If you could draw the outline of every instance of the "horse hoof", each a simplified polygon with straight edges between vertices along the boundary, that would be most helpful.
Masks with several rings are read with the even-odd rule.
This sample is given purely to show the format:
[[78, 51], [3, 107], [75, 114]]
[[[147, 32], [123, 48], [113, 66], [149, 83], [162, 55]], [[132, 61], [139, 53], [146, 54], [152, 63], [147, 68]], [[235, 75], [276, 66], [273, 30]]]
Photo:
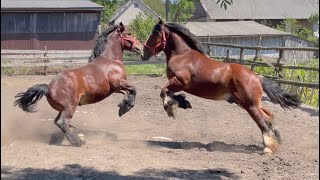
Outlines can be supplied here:
[[128, 105], [128, 104], [124, 104], [126, 105], [121, 106], [118, 112], [119, 117], [120, 117], [129, 111], [129, 110], [133, 107]]
[[272, 155], [274, 153], [271, 149], [267, 148], [264, 148], [263, 153], [264, 151], [264, 154]]
[[169, 106], [171, 105], [167, 105], [165, 106], [164, 107], [164, 108], [166, 111], [169, 117], [173, 117], [175, 120], [176, 115], [175, 117], [176, 111], [176, 110], [174, 106], [173, 105]]

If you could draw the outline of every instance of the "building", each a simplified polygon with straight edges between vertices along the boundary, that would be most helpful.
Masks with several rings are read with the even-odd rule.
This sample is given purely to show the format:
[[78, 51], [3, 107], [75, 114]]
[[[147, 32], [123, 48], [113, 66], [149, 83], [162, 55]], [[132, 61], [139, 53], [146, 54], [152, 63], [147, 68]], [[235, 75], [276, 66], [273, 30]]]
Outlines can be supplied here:
[[245, 20], [252, 20], [260, 23], [264, 21], [274, 27], [278, 24], [285, 19], [292, 18], [296, 19], [301, 26], [306, 27], [314, 30], [312, 31], [317, 31], [318, 26], [315, 26], [310, 22], [308, 20], [313, 13], [319, 13], [319, 0], [234, 0], [232, 5], [228, 6], [226, 11], [223, 7], [222, 9], [214, 0], [196, 0], [196, 7], [193, 18], [189, 21], [208, 22], [215, 22]]
[[[261, 35], [260, 46], [269, 47], [314, 47], [314, 43], [304, 40], [294, 36], [289, 33], [274, 29], [264, 25], [258, 23], [253, 21], [230, 21], [226, 22], [188, 22], [185, 26], [203, 42], [223, 43], [228, 44], [234, 44], [248, 46], [257, 46]], [[314, 58], [314, 52], [298, 51], [285, 51], [284, 55], [284, 59], [289, 61], [296, 62], [306, 61]], [[211, 52], [213, 56], [221, 57], [225, 57], [227, 50], [230, 50], [230, 57], [238, 58], [240, 53], [240, 49], [236, 48], [232, 48], [215, 46], [211, 46]], [[264, 50], [259, 52], [260, 55], [277, 58], [280, 54], [274, 50]], [[256, 50], [244, 50], [243, 54], [245, 59], [252, 58], [255, 56]]]
[[92, 49], [95, 44], [95, 38], [99, 35], [100, 13], [104, 7], [87, 0], [1, 0], [1, 49], [12, 49], [35, 50], [43, 50], [45, 47], [49, 50], [87, 50]]
[[141, 12], [146, 13], [153, 16], [157, 20], [159, 16], [149, 7], [141, 0], [129, 0], [127, 3], [122, 6], [115, 12], [110, 21], [116, 20], [114, 21], [117, 23], [121, 22], [126, 26], [128, 26], [131, 21], [136, 18], [137, 15]]

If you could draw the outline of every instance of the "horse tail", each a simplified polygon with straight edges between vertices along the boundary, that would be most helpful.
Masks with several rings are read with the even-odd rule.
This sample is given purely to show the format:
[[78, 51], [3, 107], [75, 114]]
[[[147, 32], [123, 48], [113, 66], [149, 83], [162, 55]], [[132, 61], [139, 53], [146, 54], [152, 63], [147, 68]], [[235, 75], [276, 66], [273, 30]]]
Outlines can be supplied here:
[[18, 105], [23, 111], [30, 112], [36, 112], [36, 103], [44, 96], [42, 95], [47, 95], [48, 85], [46, 84], [38, 84], [31, 87], [25, 92], [18, 93], [15, 97], [15, 98], [19, 98], [15, 100], [13, 105], [15, 106]]
[[270, 80], [262, 76], [260, 76], [260, 80], [262, 84], [263, 89], [266, 93], [272, 102], [278, 104], [283, 108], [298, 107], [301, 103], [299, 96], [290, 94], [281, 89], [276, 83], [274, 83]]

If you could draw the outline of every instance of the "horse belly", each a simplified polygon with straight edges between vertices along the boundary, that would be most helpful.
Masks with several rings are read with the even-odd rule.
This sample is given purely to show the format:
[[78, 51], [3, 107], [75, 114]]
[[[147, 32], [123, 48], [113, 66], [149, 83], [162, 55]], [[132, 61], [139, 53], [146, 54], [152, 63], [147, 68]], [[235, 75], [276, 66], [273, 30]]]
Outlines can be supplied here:
[[183, 90], [193, 95], [207, 99], [216, 100], [227, 100], [231, 98], [232, 96], [229, 90], [225, 87], [217, 85], [197, 85], [199, 86], [190, 87], [189, 89]]
[[80, 97], [79, 106], [83, 105], [96, 103], [103, 100], [103, 99], [107, 98], [110, 94], [96, 94], [88, 95], [90, 94], [85, 94]]

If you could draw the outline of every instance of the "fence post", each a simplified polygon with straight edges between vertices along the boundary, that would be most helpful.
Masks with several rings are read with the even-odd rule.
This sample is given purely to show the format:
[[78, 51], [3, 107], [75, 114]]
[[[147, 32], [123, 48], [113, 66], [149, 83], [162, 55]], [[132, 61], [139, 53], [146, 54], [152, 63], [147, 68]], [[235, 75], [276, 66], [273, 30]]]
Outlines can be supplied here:
[[[44, 75], [47, 76], [48, 65], [47, 67], [45, 64], [44, 69]], [[48, 47], [44, 46], [45, 50], [44, 48], [44, 57], [46, 57], [47, 53], [47, 48]], [[47, 63], [49, 61], [45, 59], [44, 62], [45, 63]]]
[[[208, 44], [207, 47], [207, 54], [211, 57], [212, 56], [211, 49], [211, 45]], [[210, 43], [211, 41], [209, 33], [207, 36], [207, 42]]]
[[240, 60], [244, 60], [244, 56], [243, 53], [244, 49], [242, 48], [240, 48]]
[[230, 49], [228, 49], [227, 52], [226, 58], [226, 62], [230, 62]]
[[281, 62], [283, 59], [283, 53], [284, 55], [283, 51], [285, 50], [279, 50], [279, 58], [277, 60], [277, 65], [276, 63], [277, 67], [276, 69], [275, 67], [276, 76], [281, 77], [283, 77], [282, 73]]
[[[253, 60], [254, 63], [258, 58], [258, 56], [260, 49], [256, 49], [255, 56]], [[262, 37], [261, 33], [258, 38], [257, 46], [260, 46]], [[252, 65], [251, 68], [252, 72], [254, 69], [254, 65]]]
[[[280, 77], [282, 78], [284, 77], [282, 73], [281, 62], [283, 58], [283, 50], [279, 50], [279, 58], [277, 60], [276, 66], [277, 65], [275, 69], [275, 75], [276, 77]], [[280, 88], [281, 88], [281, 84], [279, 83], [277, 83]]]

